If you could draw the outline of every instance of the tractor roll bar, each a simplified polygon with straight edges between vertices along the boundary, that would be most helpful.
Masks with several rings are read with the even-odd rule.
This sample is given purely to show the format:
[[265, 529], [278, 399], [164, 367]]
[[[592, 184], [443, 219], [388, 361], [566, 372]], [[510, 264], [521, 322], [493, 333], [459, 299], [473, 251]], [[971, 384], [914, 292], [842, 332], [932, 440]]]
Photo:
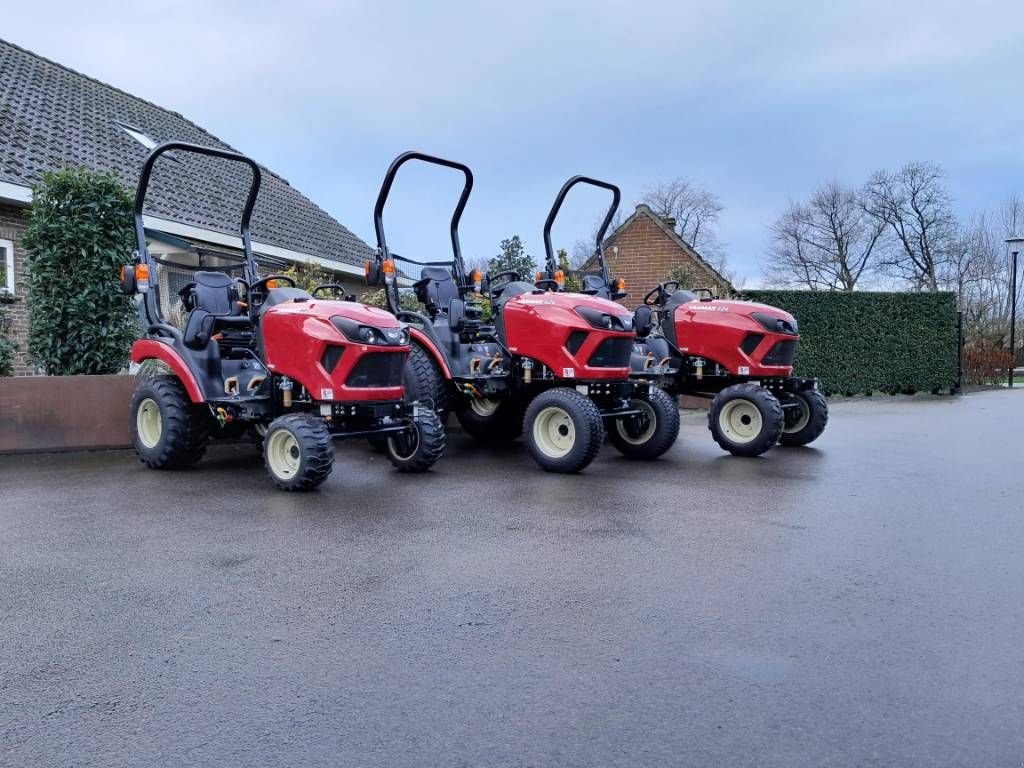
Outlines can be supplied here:
[[[153, 168], [160, 156], [169, 151], [180, 151], [220, 158], [248, 165], [253, 175], [248, 195], [241, 216], [240, 231], [245, 259], [246, 280], [250, 285], [259, 279], [258, 268], [252, 250], [250, 235], [250, 222], [261, 184], [261, 172], [257, 163], [248, 157], [231, 151], [184, 142], [172, 141], [161, 144], [153, 149], [144, 162], [137, 187], [134, 206], [134, 215], [139, 257], [141, 263], [149, 264], [151, 260], [147, 249], [143, 213], [144, 204]], [[151, 293], [147, 291], [147, 301]]]
[[398, 156], [389, 166], [377, 198], [374, 210], [374, 223], [377, 242], [379, 260], [394, 258], [411, 263], [423, 265], [446, 265], [448, 262], [418, 262], [411, 259], [390, 253], [387, 247], [383, 224], [383, 210], [398, 171], [406, 162], [416, 160], [457, 170], [463, 173], [465, 182], [450, 223], [450, 230], [454, 259], [452, 263], [455, 279], [460, 286], [465, 286], [465, 272], [458, 232], [459, 223], [473, 186], [473, 175], [471, 169], [464, 164], [416, 151], [409, 151]]
[[553, 277], [558, 267], [551, 240], [551, 229], [563, 203], [569, 191], [578, 184], [586, 184], [611, 191], [613, 196], [611, 204], [596, 235], [596, 253], [605, 285], [611, 283], [605, 261], [603, 244], [606, 233], [619, 206], [621, 195], [620, 189], [616, 185], [586, 176], [576, 175], [567, 180], [560, 190], [555, 200], [546, 220], [543, 233], [546, 256], [546, 265], [549, 273], [549, 277]]

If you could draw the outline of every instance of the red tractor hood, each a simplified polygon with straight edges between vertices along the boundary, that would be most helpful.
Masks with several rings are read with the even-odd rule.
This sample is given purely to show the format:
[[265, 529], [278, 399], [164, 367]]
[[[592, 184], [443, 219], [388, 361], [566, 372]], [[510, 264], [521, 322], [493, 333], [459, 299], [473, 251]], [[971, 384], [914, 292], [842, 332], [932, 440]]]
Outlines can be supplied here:
[[795, 322], [792, 315], [776, 307], [748, 301], [726, 300], [715, 299], [710, 301], [704, 301], [696, 300], [680, 305], [680, 309], [684, 311], [703, 312], [720, 312], [749, 317], [755, 312], [791, 322]]
[[608, 314], [624, 318], [631, 317], [632, 313], [617, 303], [601, 298], [585, 294], [545, 292], [521, 294], [508, 300], [508, 304], [518, 303], [526, 306], [549, 307], [555, 307], [572, 311], [577, 307], [587, 307]]
[[286, 302], [267, 309], [265, 315], [274, 314], [293, 314], [319, 318], [329, 321], [331, 317], [338, 316], [344, 317], [359, 323], [383, 329], [401, 327], [400, 323], [391, 313], [381, 309], [353, 302], [314, 299], [300, 302]]

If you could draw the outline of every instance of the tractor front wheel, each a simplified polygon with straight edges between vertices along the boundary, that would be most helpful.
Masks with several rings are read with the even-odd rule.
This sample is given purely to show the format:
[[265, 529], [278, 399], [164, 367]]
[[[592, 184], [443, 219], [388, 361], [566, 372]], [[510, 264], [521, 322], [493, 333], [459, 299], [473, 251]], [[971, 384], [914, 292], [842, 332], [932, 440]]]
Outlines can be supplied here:
[[608, 433], [612, 443], [626, 458], [649, 460], [659, 457], [669, 450], [677, 439], [680, 427], [680, 417], [676, 401], [658, 387], [652, 387], [648, 396], [635, 398], [630, 401], [630, 406], [639, 411], [638, 415], [626, 416], [616, 419]]
[[563, 388], [553, 388], [539, 395], [529, 404], [524, 417], [524, 431], [529, 452], [538, 465], [546, 472], [571, 473], [579, 472], [592, 462], [597, 455], [605, 439], [605, 431], [600, 411], [591, 400], [573, 389]]
[[708, 426], [716, 443], [725, 450], [737, 456], [755, 457], [764, 453], [777, 443], [782, 433], [784, 424], [783, 410], [777, 398], [766, 389], [755, 384], [744, 383], [730, 386], [720, 391], [712, 401], [708, 417]]
[[446, 445], [446, 436], [444, 428], [437, 413], [424, 407], [413, 420], [412, 428], [402, 432], [394, 433], [386, 439], [386, 452], [391, 463], [399, 472], [422, 472], [427, 470], [443, 455]]
[[824, 395], [816, 390], [807, 390], [792, 393], [789, 401], [796, 406], [785, 409], [785, 424], [779, 443], [785, 446], [803, 446], [812, 442], [822, 434], [828, 422], [828, 407]]
[[201, 459], [211, 439], [211, 417], [204, 407], [192, 403], [179, 379], [171, 374], [143, 378], [136, 388], [131, 402], [133, 444], [142, 462], [152, 469], [176, 469], [191, 466]]
[[331, 435], [323, 419], [307, 413], [289, 413], [274, 419], [267, 428], [263, 446], [264, 461], [272, 480], [277, 488], [288, 491], [309, 491], [323, 483], [333, 470], [334, 450]]

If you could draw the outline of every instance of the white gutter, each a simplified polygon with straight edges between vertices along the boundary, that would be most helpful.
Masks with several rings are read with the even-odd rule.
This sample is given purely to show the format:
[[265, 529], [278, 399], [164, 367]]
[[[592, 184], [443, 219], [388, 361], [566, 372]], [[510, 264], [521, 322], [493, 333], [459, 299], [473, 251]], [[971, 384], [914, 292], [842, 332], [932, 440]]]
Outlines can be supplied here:
[[[214, 231], [154, 216], [145, 215], [143, 224], [148, 228], [191, 239], [232, 247], [240, 250], [242, 246], [241, 237]], [[254, 252], [295, 262], [311, 262], [334, 271], [363, 277], [363, 269], [347, 263], [325, 259], [320, 257], [253, 240], [252, 245]]]
[[31, 203], [32, 197], [32, 187], [0, 181], [0, 200], [13, 203], [19, 205], [27, 205]]

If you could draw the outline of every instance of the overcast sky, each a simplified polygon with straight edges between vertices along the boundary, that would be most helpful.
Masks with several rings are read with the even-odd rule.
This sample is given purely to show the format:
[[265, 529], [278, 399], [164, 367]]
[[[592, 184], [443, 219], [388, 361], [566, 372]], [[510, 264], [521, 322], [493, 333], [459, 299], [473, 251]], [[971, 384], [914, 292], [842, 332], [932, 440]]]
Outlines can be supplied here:
[[[228, 2], [59, 2], [7, 3], [0, 17], [0, 36], [182, 114], [283, 176], [372, 245], [372, 205], [384, 170], [394, 155], [411, 147], [461, 160], [473, 167], [478, 181], [464, 219], [463, 244], [467, 256], [493, 256], [501, 239], [518, 232], [536, 257], [541, 254], [541, 225], [559, 184], [575, 172], [599, 176], [622, 186], [627, 212], [646, 187], [682, 175], [718, 193], [726, 207], [719, 228], [732, 268], [756, 285], [771, 222], [788, 200], [802, 198], [826, 178], [860, 184], [871, 171], [915, 159], [943, 164], [961, 213], [994, 205], [1013, 190], [1024, 191], [1024, 4], [1017, 2], [780, 2], [465, 2]], [[447, 255], [446, 222], [459, 187], [452, 174], [412, 170], [400, 180], [388, 221], [389, 242], [400, 252], [433, 258]], [[554, 239], [567, 247], [590, 230], [603, 202], [600, 196], [580, 193], [568, 204]]]

